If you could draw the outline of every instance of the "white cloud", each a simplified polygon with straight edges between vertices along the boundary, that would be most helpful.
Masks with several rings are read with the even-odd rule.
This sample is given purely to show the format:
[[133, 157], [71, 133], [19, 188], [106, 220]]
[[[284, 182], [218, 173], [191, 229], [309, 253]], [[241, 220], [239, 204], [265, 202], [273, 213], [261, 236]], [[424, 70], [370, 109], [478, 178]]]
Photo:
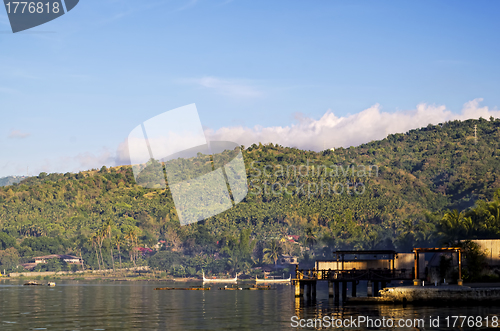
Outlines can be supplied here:
[[205, 76], [205, 77], [193, 79], [188, 79], [184, 82], [192, 83], [215, 92], [222, 95], [238, 98], [252, 98], [259, 97], [263, 95], [262, 91], [253, 86], [249, 84], [239, 80], [223, 79], [209, 76]]
[[[475, 99], [464, 104], [460, 113], [454, 113], [442, 105], [438, 106], [434, 105], [418, 104], [414, 110], [400, 111], [391, 113], [382, 111], [380, 105], [376, 104], [356, 114], [340, 117], [329, 110], [319, 119], [315, 119], [297, 116], [297, 121], [294, 125], [269, 127], [256, 126], [252, 128], [242, 126], [226, 127], [216, 130], [206, 129], [205, 134], [210, 141], [232, 141], [247, 147], [254, 143], [275, 143], [286, 146], [318, 151], [333, 147], [347, 147], [385, 138], [388, 134], [403, 133], [413, 129], [457, 119], [462, 120], [494, 117], [500, 119], [500, 111], [479, 106], [482, 99]], [[116, 153], [105, 149], [98, 153], [81, 153], [75, 156], [41, 161], [36, 168], [30, 166], [30, 174], [36, 174], [42, 171], [49, 172], [74, 172], [107, 166], [130, 164], [128, 139], [119, 145]], [[24, 168], [8, 162], [0, 170], [4, 173], [24, 173]], [[25, 137], [29, 134], [13, 130], [10, 135], [18, 138]], [[135, 146], [137, 142], [132, 139], [132, 150], [144, 151], [142, 145]], [[177, 139], [165, 139], [165, 145], [171, 143]]]
[[388, 134], [399, 133], [404, 133], [412, 129], [456, 119], [461, 120], [483, 118], [487, 119], [491, 116], [500, 119], [500, 111], [478, 106], [483, 99], [475, 99], [466, 103], [459, 114], [451, 112], [443, 105], [439, 106], [420, 104], [413, 110], [390, 113], [381, 111], [381, 107], [377, 104], [356, 114], [343, 117], [339, 117], [329, 110], [318, 120], [304, 117], [298, 118], [297, 123], [289, 126], [266, 127], [258, 126], [251, 128], [241, 126], [231, 127], [226, 127], [216, 130], [209, 129], [204, 132], [210, 141], [218, 140], [228, 140], [243, 145], [248, 146], [254, 143], [276, 143], [281, 145], [319, 151], [333, 147], [343, 147], [354, 146], [371, 141], [385, 138]]
[[26, 133], [19, 130], [12, 130], [8, 136], [8, 138], [15, 139], [23, 139], [28, 137], [29, 135], [30, 137], [30, 133]]

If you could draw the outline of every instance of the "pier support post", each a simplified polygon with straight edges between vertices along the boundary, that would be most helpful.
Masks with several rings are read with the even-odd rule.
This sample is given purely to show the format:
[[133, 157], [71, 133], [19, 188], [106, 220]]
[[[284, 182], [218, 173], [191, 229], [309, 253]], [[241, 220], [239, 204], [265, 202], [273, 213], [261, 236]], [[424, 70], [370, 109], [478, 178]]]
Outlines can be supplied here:
[[312, 284], [313, 286], [312, 282], [310, 282], [306, 285], [308, 286], [307, 295], [310, 299], [312, 296], [312, 286], [313, 288]]
[[301, 281], [299, 281], [300, 293], [300, 297], [303, 297], [304, 295], [304, 283]]
[[367, 284], [367, 296], [369, 297], [373, 296], [373, 286], [371, 281], [368, 281]]
[[316, 299], [316, 294], [317, 286], [316, 288], [317, 282], [315, 281], [313, 282], [312, 282], [310, 286], [312, 287], [312, 298], [315, 299]]
[[378, 281], [374, 281], [373, 284], [373, 296], [376, 297], [380, 294], [378, 292], [379, 290], [379, 283]]
[[340, 295], [339, 287], [339, 283], [340, 282], [336, 281], [334, 283], [335, 300], [337, 302], [339, 301]]
[[357, 295], [357, 286], [356, 281], [352, 281], [352, 292], [351, 296], [354, 297], [358, 296]]
[[334, 295], [333, 283], [332, 281], [328, 281], [328, 291], [329, 297], [333, 297]]
[[342, 301], [345, 302], [347, 297], [347, 283], [348, 282], [344, 281], [342, 283]]
[[296, 281], [295, 282], [295, 297], [300, 297], [302, 296], [301, 285], [299, 280], [298, 280]]

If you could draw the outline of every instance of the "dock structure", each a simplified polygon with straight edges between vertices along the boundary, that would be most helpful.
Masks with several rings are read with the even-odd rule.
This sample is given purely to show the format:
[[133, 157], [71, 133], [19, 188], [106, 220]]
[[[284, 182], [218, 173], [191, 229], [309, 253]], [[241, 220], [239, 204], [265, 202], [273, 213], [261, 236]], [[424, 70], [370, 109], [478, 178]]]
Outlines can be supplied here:
[[414, 248], [412, 253], [401, 253], [391, 250], [337, 251], [333, 253], [335, 260], [316, 260], [314, 269], [306, 270], [300, 269], [296, 264], [296, 275], [293, 281], [296, 297], [302, 297], [306, 296], [312, 298], [316, 297], [316, 286], [318, 281], [328, 281], [328, 291], [329, 297], [334, 297], [337, 303], [341, 298], [344, 303], [347, 297], [347, 286], [349, 283], [351, 290], [351, 297], [357, 297], [357, 287], [361, 281], [367, 281], [367, 297], [380, 297], [380, 290], [384, 289], [390, 281], [413, 281], [414, 286], [422, 285], [420, 272], [425, 266], [425, 260], [420, 261], [420, 254], [431, 253], [449, 253], [457, 255], [458, 275], [457, 286], [463, 286], [461, 270], [462, 264], [462, 249], [458, 247], [442, 247], [440, 248]]
[[[316, 297], [316, 286], [318, 281], [324, 281], [328, 282], [328, 291], [329, 297], [334, 297], [336, 302], [339, 302], [341, 297], [344, 303], [347, 296], [347, 285], [350, 284], [352, 298], [357, 296], [357, 287], [361, 281], [368, 281], [367, 286], [367, 292], [369, 296], [378, 296], [379, 290], [385, 288], [388, 282], [396, 280], [409, 280], [413, 279], [414, 272], [412, 268], [413, 258], [409, 259], [406, 255], [402, 264], [398, 262], [398, 254], [403, 254], [390, 250], [370, 250], [368, 251], [340, 251], [334, 252], [335, 260], [317, 261], [314, 268], [310, 270], [303, 270], [296, 266], [296, 277], [293, 281], [296, 297], [301, 297], [306, 296], [312, 298]], [[414, 257], [412, 253], [409, 253], [410, 257]]]

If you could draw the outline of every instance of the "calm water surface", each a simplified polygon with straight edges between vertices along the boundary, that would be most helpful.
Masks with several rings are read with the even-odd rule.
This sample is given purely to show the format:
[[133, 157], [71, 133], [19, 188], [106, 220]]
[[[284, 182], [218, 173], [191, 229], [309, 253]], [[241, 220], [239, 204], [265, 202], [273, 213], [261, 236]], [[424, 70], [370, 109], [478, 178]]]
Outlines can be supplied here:
[[[209, 291], [154, 291], [156, 287], [201, 285], [201, 283], [192, 284], [156, 282], [113, 282], [59, 281], [56, 287], [38, 286], [22, 286], [22, 282], [2, 281], [0, 285], [0, 330], [197, 330], [276, 330], [297, 329], [291, 327], [291, 319], [293, 315], [303, 319], [328, 317], [345, 318], [367, 316], [374, 318], [426, 318], [426, 326], [419, 330], [463, 330], [468, 328], [445, 328], [443, 318], [449, 315], [488, 316], [500, 316], [500, 307], [482, 306], [462, 307], [404, 307], [400, 305], [337, 306], [328, 298], [326, 286], [318, 286], [318, 295], [316, 301], [295, 299], [292, 287], [288, 285], [280, 285], [269, 291], [220, 291], [217, 284]], [[441, 328], [431, 327], [427, 323], [430, 316], [441, 316]], [[346, 330], [365, 330], [361, 326]], [[247, 288], [251, 283], [239, 285]], [[360, 297], [366, 294], [358, 291]]]

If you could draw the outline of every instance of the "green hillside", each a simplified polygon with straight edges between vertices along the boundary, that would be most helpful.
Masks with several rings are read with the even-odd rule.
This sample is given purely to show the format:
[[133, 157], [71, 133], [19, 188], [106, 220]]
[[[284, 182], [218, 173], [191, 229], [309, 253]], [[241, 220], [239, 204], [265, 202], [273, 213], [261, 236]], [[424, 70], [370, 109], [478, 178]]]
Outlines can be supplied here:
[[[447, 233], [452, 227], [460, 237], [494, 237], [500, 235], [500, 219], [491, 221], [488, 227], [480, 227], [494, 212], [485, 212], [499, 200], [493, 195], [500, 186], [500, 119], [481, 120], [454, 121], [389, 136], [385, 139], [354, 147], [323, 151], [319, 153], [274, 145], [252, 145], [243, 151], [250, 190], [245, 200], [223, 213], [199, 223], [180, 227], [169, 189], [145, 189], [135, 184], [130, 166], [62, 174], [43, 174], [0, 189], [0, 223], [3, 254], [9, 249], [9, 266], [41, 253], [81, 253], [89, 266], [94, 268], [110, 266], [112, 255], [116, 260], [121, 256], [125, 264], [146, 263], [179, 275], [199, 274], [201, 268], [215, 272], [244, 271], [266, 262], [272, 263], [278, 253], [295, 254], [306, 262], [314, 256], [328, 257], [333, 249], [353, 249], [394, 248], [406, 251], [415, 245], [430, 245], [452, 239]], [[477, 204], [482, 208], [458, 214], [455, 225], [446, 225], [442, 217], [448, 209], [466, 210]], [[161, 239], [166, 243], [157, 254], [138, 254], [136, 247], [153, 247]], [[287, 238], [292, 235], [299, 236], [298, 244], [291, 243]], [[473, 223], [466, 228], [462, 225], [464, 218]], [[477, 125], [477, 144], [474, 136], [474, 125]]]

